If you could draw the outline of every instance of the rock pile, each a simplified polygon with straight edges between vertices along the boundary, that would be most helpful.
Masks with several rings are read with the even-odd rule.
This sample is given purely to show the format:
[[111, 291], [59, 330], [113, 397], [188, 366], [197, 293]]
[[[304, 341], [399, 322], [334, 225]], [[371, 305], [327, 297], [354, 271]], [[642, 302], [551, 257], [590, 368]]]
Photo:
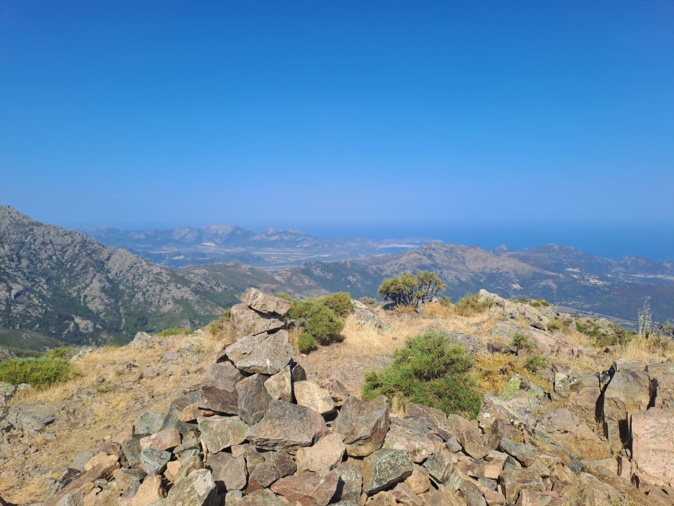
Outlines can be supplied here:
[[[548, 393], [517, 375], [501, 397], [487, 396], [477, 420], [471, 421], [417, 404], [406, 404], [403, 418], [391, 415], [386, 397], [365, 401], [348, 395], [337, 381], [322, 386], [308, 380], [302, 367], [295, 363], [282, 318], [291, 305], [285, 300], [250, 289], [231, 313], [231, 325], [239, 338], [221, 351], [199, 385], [186, 389], [165, 414], [141, 414], [133, 432], [122, 440], [101, 443], [91, 452], [80, 453], [44, 505], [88, 505], [226, 505], [257, 506], [299, 504], [303, 506], [348, 505], [515, 505], [522, 506], [549, 505], [670, 504], [674, 496], [671, 458], [674, 454], [671, 419], [674, 391], [670, 364], [620, 364], [605, 375], [556, 374], [554, 392]], [[624, 469], [611, 469], [616, 461], [580, 461], [566, 443], [566, 437], [587, 444], [608, 444], [590, 429], [595, 414], [590, 404], [602, 400], [602, 417], [610, 441], [618, 433], [629, 439]], [[549, 404], [555, 400], [581, 406], [581, 411], [562, 408], [552, 411]], [[634, 486], [635, 476], [642, 490]]]

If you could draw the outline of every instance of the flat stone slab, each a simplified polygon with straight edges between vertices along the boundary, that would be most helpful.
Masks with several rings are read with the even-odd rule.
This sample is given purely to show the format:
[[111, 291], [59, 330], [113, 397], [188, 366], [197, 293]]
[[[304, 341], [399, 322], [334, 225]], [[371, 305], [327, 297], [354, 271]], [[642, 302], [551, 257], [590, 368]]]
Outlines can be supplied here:
[[206, 447], [209, 453], [216, 453], [221, 451], [234, 445], [242, 443], [246, 438], [246, 433], [249, 426], [237, 417], [233, 417], [213, 416], [215, 417], [198, 418], [198, 426], [201, 433], [202, 440]]
[[280, 329], [284, 326], [284, 322], [281, 318], [277, 316], [260, 313], [250, 308], [245, 304], [237, 304], [231, 308], [230, 319], [231, 330], [235, 338], [239, 338], [245, 336], [256, 335]]
[[263, 292], [255, 288], [248, 288], [242, 297], [242, 301], [254, 310], [264, 314], [276, 314], [280, 316], [284, 316], [289, 311], [293, 304], [292, 302], [280, 297]]
[[288, 332], [283, 329], [273, 334], [261, 333], [263, 334], [245, 336], [226, 348], [225, 352], [227, 356], [235, 365], [237, 369], [253, 374], [258, 373], [268, 375], [276, 374], [289, 364], [292, 358], [294, 351], [288, 340]]
[[333, 425], [333, 429], [343, 435], [347, 453], [351, 456], [367, 456], [381, 447], [390, 425], [390, 418], [387, 398], [383, 396], [369, 401], [362, 401], [352, 396], [349, 396], [340, 411]]
[[369, 496], [405, 480], [412, 474], [413, 468], [413, 464], [409, 454], [403, 450], [379, 449], [364, 459], [363, 464], [363, 489]]
[[276, 400], [271, 402], [261, 421], [248, 430], [247, 437], [256, 447], [269, 450], [288, 449], [311, 446], [322, 436], [327, 432], [327, 427], [321, 415], [305, 407]]

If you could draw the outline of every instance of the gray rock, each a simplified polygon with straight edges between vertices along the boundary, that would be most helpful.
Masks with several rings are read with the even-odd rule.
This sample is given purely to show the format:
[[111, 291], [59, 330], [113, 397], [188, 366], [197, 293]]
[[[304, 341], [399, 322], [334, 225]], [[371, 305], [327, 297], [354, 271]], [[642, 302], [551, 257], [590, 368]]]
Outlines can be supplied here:
[[273, 334], [248, 335], [226, 348], [226, 352], [229, 359], [233, 361], [238, 369], [253, 374], [257, 373], [269, 375], [276, 374], [290, 363], [294, 351], [292, 345], [288, 341], [288, 332], [283, 329]]
[[275, 316], [262, 314], [250, 308], [245, 304], [237, 304], [231, 308], [230, 319], [231, 330], [234, 338], [238, 339], [244, 336], [252, 336], [280, 329], [285, 325], [281, 318]]
[[368, 495], [372, 495], [378, 492], [394, 485], [399, 482], [403, 481], [412, 474], [413, 468], [413, 464], [408, 453], [402, 450], [379, 449], [364, 459], [363, 464], [363, 489]]
[[140, 442], [147, 434], [133, 434], [124, 439], [122, 443], [122, 449], [124, 457], [129, 467], [138, 467], [140, 464], [141, 444]]
[[294, 474], [297, 469], [294, 459], [285, 451], [267, 452], [264, 455], [264, 461], [255, 467], [251, 472], [249, 478], [249, 487], [257, 488], [261, 487], [266, 488], [281, 478]]
[[338, 416], [333, 425], [333, 429], [343, 435], [348, 455], [354, 456], [367, 456], [382, 446], [390, 425], [390, 419], [388, 403], [386, 397], [382, 396], [369, 401], [362, 401], [350, 395], [340, 411]]
[[223, 452], [209, 455], [208, 462], [208, 467], [211, 468], [214, 481], [223, 483], [226, 491], [242, 490], [246, 487], [247, 479], [247, 471], [245, 457], [234, 457], [230, 454]]
[[423, 466], [436, 481], [440, 483], [445, 483], [449, 478], [453, 470], [452, 460], [450, 458], [446, 453], [440, 451], [434, 453], [424, 462]]
[[216, 485], [209, 471], [205, 469], [200, 469], [190, 472], [188, 475], [178, 478], [169, 492], [166, 499], [168, 504], [172, 506], [216, 506], [218, 502]]
[[16, 430], [27, 432], [39, 432], [47, 425], [55, 421], [57, 412], [61, 409], [63, 403], [25, 403], [15, 405], [9, 408], [6, 419]]
[[343, 462], [334, 468], [333, 472], [339, 476], [339, 485], [336, 495], [334, 499], [339, 502], [346, 503], [353, 503], [358, 504], [361, 497], [362, 491], [363, 476], [361, 468], [357, 466], [352, 462]]
[[2, 406], [8, 402], [14, 395], [17, 390], [15, 386], [9, 383], [4, 382], [0, 382], [0, 406]]
[[428, 426], [420, 420], [414, 419], [402, 419], [393, 418], [383, 444], [383, 448], [402, 450], [407, 451], [415, 463], [420, 463], [427, 459], [434, 452], [440, 450], [444, 443], [441, 438], [429, 430]]
[[238, 396], [238, 406], [239, 416], [247, 425], [253, 425], [261, 420], [271, 400], [271, 398], [264, 385], [262, 377], [256, 374], [242, 380], [236, 385], [236, 389]]
[[293, 393], [292, 388], [292, 382], [290, 366], [286, 366], [280, 371], [266, 380], [264, 383], [265, 388], [272, 400], [280, 400], [286, 402], [292, 402]]
[[266, 293], [254, 288], [248, 288], [242, 297], [242, 301], [255, 311], [265, 314], [276, 314], [283, 317], [290, 309], [293, 303], [285, 299]]
[[500, 442], [500, 447], [502, 450], [516, 459], [525, 466], [529, 466], [533, 464], [538, 454], [536, 448], [529, 444], [515, 442], [506, 437], [503, 437]]
[[296, 403], [300, 405], [305, 406], [323, 415], [335, 412], [335, 404], [329, 392], [321, 387], [316, 383], [311, 381], [301, 381], [295, 383], [293, 387]]
[[281, 401], [271, 401], [267, 410], [261, 421], [248, 430], [247, 437], [256, 447], [269, 450], [290, 449], [311, 445], [327, 432], [327, 427], [321, 415], [305, 407], [292, 404]]
[[209, 453], [217, 453], [233, 445], [242, 443], [246, 438], [246, 433], [249, 426], [237, 417], [231, 417], [215, 416], [204, 418], [202, 417], [198, 418], [198, 426], [201, 433], [202, 440]]
[[82, 451], [78, 453], [73, 461], [68, 468], [82, 472], [85, 470], [84, 467], [90, 459], [94, 457], [94, 452], [90, 450], [85, 450], [87, 451]]
[[140, 467], [149, 475], [154, 475], [161, 474], [165, 468], [171, 457], [171, 453], [167, 451], [154, 450], [148, 446], [140, 452]]
[[251, 493], [243, 497], [242, 501], [235, 503], [239, 506], [288, 506], [287, 502], [278, 498], [270, 489], [263, 489]]
[[156, 433], [160, 431], [165, 417], [165, 415], [147, 412], [140, 415], [136, 423], [136, 432], [140, 434], [152, 434]]
[[304, 448], [298, 448], [296, 456], [298, 469], [300, 472], [305, 470], [317, 472], [326, 472], [341, 462], [345, 452], [345, 447], [342, 440], [343, 436], [338, 433], [331, 433], [320, 439], [317, 443], [310, 447]]
[[238, 414], [238, 394], [235, 386], [243, 379], [243, 375], [229, 362], [211, 364], [203, 380], [201, 390], [202, 394], [201, 398], [197, 403], [199, 407], [219, 412], [230, 414]]

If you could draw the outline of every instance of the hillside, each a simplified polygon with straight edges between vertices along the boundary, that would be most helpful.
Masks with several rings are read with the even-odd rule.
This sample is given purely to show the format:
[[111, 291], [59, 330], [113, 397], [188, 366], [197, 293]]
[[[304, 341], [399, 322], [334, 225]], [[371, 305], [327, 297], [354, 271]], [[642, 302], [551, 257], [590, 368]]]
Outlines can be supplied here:
[[[671, 377], [674, 349], [670, 341], [636, 339], [608, 347], [576, 329], [573, 317], [480, 292], [481, 305], [468, 315], [442, 304], [427, 306], [421, 313], [362, 308], [349, 315], [340, 339], [305, 356], [288, 352], [286, 330], [255, 336], [237, 336], [233, 328], [216, 335], [201, 331], [165, 338], [141, 334], [126, 347], [86, 350], [71, 361], [79, 375], [69, 382], [42, 391], [4, 386], [0, 396], [0, 496], [12, 504], [43, 504], [160, 505], [188, 504], [218, 506], [242, 500], [242, 505], [323, 504], [413, 504], [417, 505], [596, 504], [668, 505], [674, 503], [674, 443], [668, 433], [674, 402]], [[411, 403], [388, 403], [381, 397], [363, 402], [358, 400], [366, 371], [382, 371], [408, 339], [431, 330], [470, 351], [474, 364], [471, 374], [484, 399], [474, 420]], [[536, 370], [529, 369], [530, 358], [542, 355], [546, 358]], [[512, 346], [517, 334], [525, 336], [530, 348]], [[276, 337], [276, 348], [264, 344]]]
[[[8, 206], [0, 206], [0, 330], [0, 345], [3, 336], [10, 336], [10, 331], [30, 331], [68, 343], [74, 344], [116, 342], [128, 342], [138, 330], [160, 329], [171, 326], [197, 327], [210, 321], [236, 300], [233, 291], [221, 284], [208, 279], [190, 279], [170, 269], [159, 267], [125, 250], [109, 250], [98, 242], [79, 233], [37, 222]], [[14, 339], [9, 344], [18, 345]]]

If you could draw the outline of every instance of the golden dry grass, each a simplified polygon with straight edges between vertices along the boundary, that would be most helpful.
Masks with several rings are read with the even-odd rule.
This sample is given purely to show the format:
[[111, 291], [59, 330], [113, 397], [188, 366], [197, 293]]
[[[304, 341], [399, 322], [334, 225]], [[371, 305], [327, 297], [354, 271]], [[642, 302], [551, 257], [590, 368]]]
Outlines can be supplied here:
[[[116, 348], [100, 348], [84, 356], [76, 365], [79, 376], [70, 382], [42, 391], [28, 391], [15, 397], [10, 403], [55, 402], [64, 401], [78, 412], [84, 414], [77, 425], [65, 417], [60, 417], [38, 435], [24, 435], [21, 442], [40, 450], [28, 457], [38, 468], [32, 476], [18, 477], [16, 473], [25, 463], [22, 455], [4, 455], [3, 471], [0, 475], [0, 496], [13, 503], [22, 503], [32, 500], [42, 500], [49, 489], [48, 479], [59, 479], [62, 473], [78, 452], [91, 449], [100, 441], [112, 439], [130, 432], [133, 424], [140, 414], [149, 411], [158, 413], [167, 412], [171, 398], [181, 389], [199, 382], [222, 344], [211, 336], [205, 333], [186, 336], [174, 336], [166, 338], [156, 338], [149, 342]], [[154, 377], [149, 373], [139, 380], [138, 375], [148, 367], [160, 373]], [[161, 360], [167, 352], [178, 354], [175, 360]], [[134, 362], [137, 368], [128, 368], [125, 364]], [[49, 441], [48, 434], [57, 434], [57, 438]]]

